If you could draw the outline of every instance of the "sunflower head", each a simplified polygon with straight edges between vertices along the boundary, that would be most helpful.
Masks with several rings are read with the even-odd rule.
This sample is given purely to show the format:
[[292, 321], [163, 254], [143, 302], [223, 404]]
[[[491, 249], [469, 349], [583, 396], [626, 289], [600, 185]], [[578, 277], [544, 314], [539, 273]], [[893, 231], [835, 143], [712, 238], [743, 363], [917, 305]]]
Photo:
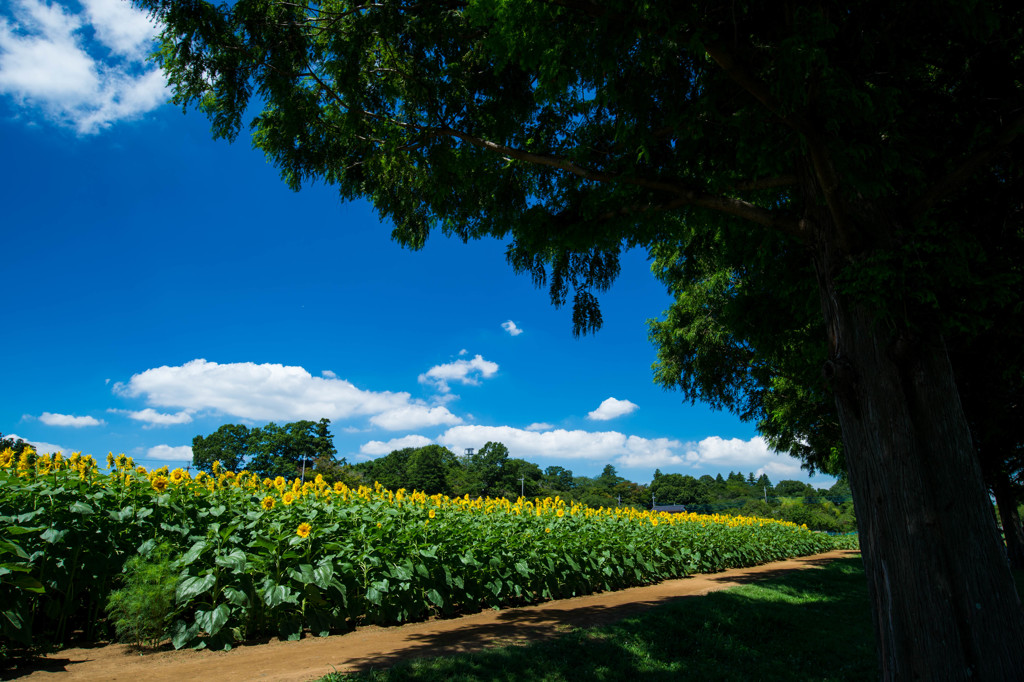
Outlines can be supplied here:
[[166, 477], [162, 475], [158, 475], [153, 478], [151, 484], [152, 488], [158, 492], [163, 493], [167, 489], [168, 481]]
[[265, 510], [269, 510], [273, 509], [276, 504], [275, 499], [269, 496], [265, 496], [261, 502], [261, 507]]
[[296, 533], [299, 537], [304, 538], [308, 537], [312, 529], [309, 523], [303, 522], [297, 527]]
[[289, 505], [293, 503], [295, 499], [295, 494], [290, 491], [285, 493], [284, 494], [282, 500], [285, 505]]

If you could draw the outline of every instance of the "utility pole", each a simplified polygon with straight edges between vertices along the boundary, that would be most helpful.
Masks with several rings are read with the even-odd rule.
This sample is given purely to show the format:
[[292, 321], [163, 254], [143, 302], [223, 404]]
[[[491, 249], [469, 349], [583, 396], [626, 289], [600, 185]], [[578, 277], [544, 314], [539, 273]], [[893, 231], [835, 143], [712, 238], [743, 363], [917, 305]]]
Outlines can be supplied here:
[[655, 496], [652, 492], [652, 511], [654, 511], [655, 505]]
[[519, 479], [521, 483], [521, 497], [524, 497], [525, 476]]

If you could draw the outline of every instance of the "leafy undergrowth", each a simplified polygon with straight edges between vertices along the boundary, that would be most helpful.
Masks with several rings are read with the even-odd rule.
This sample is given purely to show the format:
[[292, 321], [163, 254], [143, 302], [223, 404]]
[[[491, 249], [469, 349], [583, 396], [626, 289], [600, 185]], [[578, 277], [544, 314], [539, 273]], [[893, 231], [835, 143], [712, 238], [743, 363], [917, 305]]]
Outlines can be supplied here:
[[513, 680], [666, 680], [686, 679], [735, 681], [770, 680], [856, 681], [877, 679], [875, 651], [863, 567], [859, 557], [834, 561], [822, 569], [800, 571], [701, 597], [684, 598], [610, 626], [577, 630], [560, 637], [527, 645], [490, 649], [479, 653], [406, 662], [391, 669], [350, 675], [330, 674], [319, 682], [424, 680], [428, 681]]

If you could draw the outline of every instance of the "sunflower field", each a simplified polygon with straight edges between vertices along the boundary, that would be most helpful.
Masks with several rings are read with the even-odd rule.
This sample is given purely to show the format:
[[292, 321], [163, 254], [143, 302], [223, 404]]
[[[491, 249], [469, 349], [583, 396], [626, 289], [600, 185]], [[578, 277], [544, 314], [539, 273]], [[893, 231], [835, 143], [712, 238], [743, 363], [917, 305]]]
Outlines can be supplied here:
[[848, 542], [780, 521], [740, 517], [653, 513], [629, 508], [591, 508], [553, 499], [459, 498], [364, 486], [329, 485], [319, 477], [309, 481], [270, 479], [214, 468], [214, 474], [136, 467], [130, 458], [108, 456], [105, 470], [90, 456], [37, 455], [27, 450], [18, 458], [9, 450], [0, 453], [0, 610], [3, 637], [26, 644], [62, 644], [72, 638], [99, 639], [111, 636], [115, 619], [108, 611], [126, 602], [125, 585], [149, 568], [162, 566], [167, 577], [147, 582], [142, 600], [151, 611], [160, 603], [155, 640], [169, 637], [174, 645], [225, 648], [251, 637], [271, 635], [297, 640], [305, 630], [319, 636], [347, 629], [358, 623], [392, 623], [586, 594], [826, 551]]

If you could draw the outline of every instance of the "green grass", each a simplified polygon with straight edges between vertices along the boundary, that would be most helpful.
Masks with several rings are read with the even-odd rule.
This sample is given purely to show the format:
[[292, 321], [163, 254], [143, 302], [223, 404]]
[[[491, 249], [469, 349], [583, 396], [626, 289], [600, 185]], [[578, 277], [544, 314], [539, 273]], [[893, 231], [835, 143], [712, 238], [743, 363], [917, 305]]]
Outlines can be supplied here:
[[870, 611], [860, 557], [835, 561], [820, 569], [795, 572], [705, 596], [681, 599], [609, 626], [575, 630], [562, 636], [526, 645], [489, 649], [478, 653], [405, 662], [387, 670], [348, 675], [328, 674], [321, 682], [348, 680], [460, 680], [578, 680], [583, 681], [700, 679], [749, 681], [760, 680], [856, 681], [877, 679]]

